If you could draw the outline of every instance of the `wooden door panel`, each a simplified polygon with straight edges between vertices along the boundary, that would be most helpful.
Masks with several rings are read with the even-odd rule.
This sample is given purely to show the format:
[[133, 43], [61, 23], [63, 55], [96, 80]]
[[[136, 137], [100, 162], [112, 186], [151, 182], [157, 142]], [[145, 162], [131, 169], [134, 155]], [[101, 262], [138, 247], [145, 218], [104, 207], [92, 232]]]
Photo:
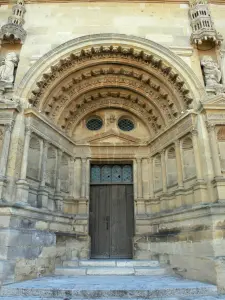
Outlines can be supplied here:
[[[134, 216], [133, 193], [133, 185], [126, 182], [132, 180], [132, 176], [126, 173], [129, 168], [125, 167], [123, 173], [118, 171], [119, 169], [117, 164], [115, 168], [108, 166], [99, 167], [95, 165], [95, 169], [92, 174], [94, 183], [90, 189], [90, 224], [91, 246], [91, 254], [92, 258], [132, 258], [133, 253], [133, 242], [132, 242], [134, 231]], [[116, 170], [115, 175], [112, 171], [112, 180], [111, 184], [104, 184], [101, 181], [101, 176], [97, 172], [102, 169], [105, 173], [105, 169], [110, 170]], [[113, 182], [116, 180], [121, 180], [121, 174], [123, 174], [123, 179], [126, 183], [119, 182], [120, 184]]]
[[90, 222], [91, 244], [91, 252], [93, 258], [109, 258], [110, 254], [110, 245], [109, 224], [107, 227], [106, 217], [110, 215], [109, 208], [110, 198], [111, 194], [108, 186], [101, 185], [91, 186], [91, 195]]
[[133, 205], [131, 201], [132, 197], [132, 186], [126, 185], [113, 185], [112, 188], [110, 211], [110, 219], [111, 223], [110, 232], [110, 242], [111, 246], [110, 253], [110, 257], [115, 258], [132, 258], [132, 249], [133, 227]]

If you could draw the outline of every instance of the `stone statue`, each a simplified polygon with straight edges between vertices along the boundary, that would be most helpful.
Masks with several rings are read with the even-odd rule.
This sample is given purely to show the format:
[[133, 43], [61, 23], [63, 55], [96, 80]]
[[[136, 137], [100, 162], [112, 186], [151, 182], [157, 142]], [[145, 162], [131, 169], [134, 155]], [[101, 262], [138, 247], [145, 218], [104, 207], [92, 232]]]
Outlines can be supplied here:
[[206, 87], [214, 87], [220, 85], [221, 80], [222, 76], [221, 72], [217, 63], [209, 56], [204, 56], [201, 60], [201, 64], [203, 68], [203, 71], [205, 79]]
[[4, 60], [3, 65], [0, 66], [0, 82], [6, 83], [10, 85], [13, 85], [15, 74], [15, 67], [17, 66], [18, 62], [18, 57], [15, 52], [11, 52], [7, 54]]

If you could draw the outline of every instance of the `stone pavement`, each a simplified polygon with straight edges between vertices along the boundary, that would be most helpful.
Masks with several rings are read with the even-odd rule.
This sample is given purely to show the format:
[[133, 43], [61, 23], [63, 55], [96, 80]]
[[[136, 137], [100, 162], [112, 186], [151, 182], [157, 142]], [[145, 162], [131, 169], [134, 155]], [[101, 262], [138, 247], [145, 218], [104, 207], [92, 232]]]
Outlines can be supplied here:
[[176, 300], [180, 299], [185, 300], [195, 300], [193, 299], [204, 300], [225, 299], [225, 296], [218, 296], [216, 286], [209, 284], [183, 279], [178, 277], [166, 276], [110, 276], [74, 276], [70, 277], [66, 276], [44, 277], [28, 281], [2, 286], [0, 300], [32, 300], [75, 299], [114, 299], [147, 299]]

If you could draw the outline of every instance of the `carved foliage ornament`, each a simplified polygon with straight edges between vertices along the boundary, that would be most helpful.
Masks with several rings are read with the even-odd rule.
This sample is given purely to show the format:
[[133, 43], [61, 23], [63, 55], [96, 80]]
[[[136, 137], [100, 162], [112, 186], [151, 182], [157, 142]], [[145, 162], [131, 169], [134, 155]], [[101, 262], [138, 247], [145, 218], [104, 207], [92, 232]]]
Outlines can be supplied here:
[[154, 55], [147, 54], [142, 51], [136, 50], [133, 48], [125, 48], [118, 46], [110, 45], [112, 46], [105, 46], [93, 47], [88, 49], [84, 49], [79, 52], [81, 53], [72, 54], [67, 58], [59, 61], [57, 65], [51, 67], [51, 72], [44, 74], [42, 80], [37, 83], [37, 88], [33, 90], [29, 100], [35, 107], [39, 108], [41, 103], [42, 99], [48, 95], [55, 82], [60, 78], [61, 80], [65, 75], [63, 74], [68, 74], [73, 71], [76, 66], [80, 64], [84, 64], [88, 62], [95, 61], [99, 62], [103, 60], [112, 59], [127, 61], [130, 63], [135, 62], [139, 64], [139, 67], [143, 66], [152, 69], [160, 75], [158, 76], [165, 78], [169, 84], [173, 86], [174, 89], [178, 91], [183, 102], [187, 106], [192, 102], [192, 98], [189, 94], [189, 90], [185, 85], [183, 80], [179, 78], [179, 75], [173, 71], [171, 67], [166, 65], [159, 59], [152, 56]]
[[[171, 94], [169, 94], [156, 85], [154, 89], [145, 83], [128, 77], [115, 76], [105, 76], [107, 75], [83, 81], [70, 89], [65, 89], [62, 94], [57, 90], [52, 99], [48, 99], [48, 101], [42, 110], [53, 120], [57, 123], [63, 114], [68, 111], [72, 114], [81, 107], [84, 103], [89, 102], [97, 98], [114, 97], [114, 98], [119, 97], [125, 98], [129, 100], [134, 101], [144, 108], [153, 110], [153, 115], [155, 110], [164, 118], [167, 119], [167, 122], [171, 121], [178, 116], [178, 112], [183, 108], [176, 101]], [[74, 100], [74, 95], [76, 96], [76, 100]], [[94, 90], [89, 90], [94, 87]]]

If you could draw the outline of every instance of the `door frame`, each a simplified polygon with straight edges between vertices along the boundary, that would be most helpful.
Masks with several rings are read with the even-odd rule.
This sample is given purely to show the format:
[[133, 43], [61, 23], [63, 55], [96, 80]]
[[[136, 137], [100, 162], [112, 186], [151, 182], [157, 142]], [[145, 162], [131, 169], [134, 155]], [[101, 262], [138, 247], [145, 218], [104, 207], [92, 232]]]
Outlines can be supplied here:
[[[112, 160], [106, 159], [104, 160], [100, 159], [96, 159], [94, 160], [90, 160], [89, 163], [89, 170], [90, 168], [89, 175], [89, 193], [88, 212], [88, 232], [90, 239], [90, 258], [92, 255], [91, 250], [91, 240], [90, 221], [90, 215], [91, 217], [90, 210], [91, 196], [90, 192], [91, 188], [91, 185], [97, 185], [99, 184], [92, 184], [91, 181], [91, 169], [92, 165], [131, 165], [132, 169], [132, 183], [131, 183], [127, 185], [132, 185], [133, 191], [133, 209], [132, 224], [133, 228], [132, 245], [132, 250], [131, 248], [132, 256], [133, 259], [134, 255], [134, 247], [135, 227], [135, 222], [136, 224], [135, 217], [135, 186], [134, 161], [132, 160]], [[102, 182], [100, 185], [104, 184]], [[114, 184], [112, 182], [112, 184], [109, 184], [112, 185]], [[105, 185], [109, 185], [106, 183]], [[118, 184], [119, 183], [114, 183], [116, 184]]]

